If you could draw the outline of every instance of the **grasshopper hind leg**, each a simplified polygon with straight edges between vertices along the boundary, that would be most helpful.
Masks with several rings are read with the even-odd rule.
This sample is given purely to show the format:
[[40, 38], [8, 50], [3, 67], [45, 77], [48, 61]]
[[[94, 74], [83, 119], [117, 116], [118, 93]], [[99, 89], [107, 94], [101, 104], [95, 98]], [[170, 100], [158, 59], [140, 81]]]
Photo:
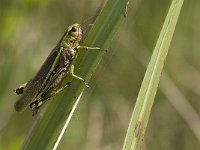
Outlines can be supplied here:
[[[48, 100], [61, 91], [65, 88], [70, 86], [71, 84], [71, 82], [69, 82], [65, 84], [64, 87], [60, 88], [57, 92], [52, 95], [48, 97], [43, 97], [38, 100], [36, 100], [30, 104], [30, 108], [32, 109], [32, 116], [34, 116], [40, 111], [40, 107]], [[45, 94], [42, 96], [45, 96], [46, 92]]]
[[14, 92], [19, 95], [23, 93], [24, 89], [24, 87], [16, 87], [18, 88], [14, 89]]
[[31, 110], [32, 108], [32, 116], [35, 116], [39, 111], [40, 105], [39, 107], [37, 101], [32, 102], [30, 105]]
[[27, 82], [14, 89], [14, 92], [19, 95], [23, 93], [25, 88], [30, 81]]
[[35, 116], [39, 111], [41, 106], [45, 103], [47, 99], [43, 100], [38, 100], [40, 101], [37, 100], [33, 102], [30, 104], [30, 108], [32, 109], [32, 116]]

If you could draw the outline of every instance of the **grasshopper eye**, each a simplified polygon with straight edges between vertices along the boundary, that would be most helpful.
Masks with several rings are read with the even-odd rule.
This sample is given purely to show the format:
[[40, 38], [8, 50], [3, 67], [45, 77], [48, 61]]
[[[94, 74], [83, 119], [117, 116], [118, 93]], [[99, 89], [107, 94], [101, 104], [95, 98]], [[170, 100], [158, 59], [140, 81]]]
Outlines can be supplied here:
[[77, 32], [77, 29], [74, 25], [71, 30], [71, 32]]

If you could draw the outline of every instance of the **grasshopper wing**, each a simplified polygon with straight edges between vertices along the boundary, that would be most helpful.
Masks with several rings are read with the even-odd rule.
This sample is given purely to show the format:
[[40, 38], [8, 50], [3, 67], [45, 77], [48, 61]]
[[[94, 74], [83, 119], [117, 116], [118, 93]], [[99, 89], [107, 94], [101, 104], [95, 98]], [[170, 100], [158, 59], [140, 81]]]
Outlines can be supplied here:
[[16, 101], [15, 106], [15, 110], [19, 112], [21, 112], [25, 110], [35, 98], [38, 94], [40, 90], [41, 89], [43, 84], [46, 80], [50, 74], [58, 60], [58, 59], [60, 56], [60, 50], [61, 50], [59, 46], [58, 46], [56, 47], [55, 47], [47, 58], [42, 66], [34, 78], [28, 83], [26, 88], [25, 88], [24, 92], [18, 100]]

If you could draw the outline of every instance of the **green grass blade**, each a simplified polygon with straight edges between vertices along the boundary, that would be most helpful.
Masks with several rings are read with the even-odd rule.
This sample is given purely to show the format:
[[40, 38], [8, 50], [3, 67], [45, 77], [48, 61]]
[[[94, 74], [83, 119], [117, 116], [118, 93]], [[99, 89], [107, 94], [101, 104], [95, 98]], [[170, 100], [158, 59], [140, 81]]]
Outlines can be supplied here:
[[145, 132], [149, 118], [151, 110], [159, 82], [161, 74], [168, 51], [169, 46], [172, 39], [175, 28], [180, 12], [183, 2], [183, 0], [173, 0], [170, 7], [165, 20], [161, 31], [155, 47], [149, 64], [146, 72], [144, 78], [136, 103], [131, 119], [127, 133], [124, 143], [123, 150], [129, 150], [131, 149], [136, 150], [140, 149], [142, 141], [144, 137]]
[[[72, 79], [72, 88], [68, 88], [58, 95], [55, 99], [50, 102], [48, 107], [37, 116], [37, 119], [25, 141], [22, 147], [24, 149], [34, 150], [37, 149], [52, 149], [58, 137], [63, 126], [64, 122], [68, 117], [74, 104], [75, 104], [76, 100], [74, 96], [78, 97], [83, 90], [85, 85], [79, 81]], [[114, 35], [121, 23], [124, 19], [124, 14], [126, 6], [127, 0], [109, 0], [104, 8], [100, 14], [97, 18], [93, 27], [86, 39], [84, 43], [90, 46], [100, 47], [104, 49], [108, 48], [108, 46]], [[79, 70], [75, 70], [75, 73], [86, 79], [88, 82], [92, 74], [95, 70], [97, 66], [105, 52], [92, 51], [88, 52], [84, 51], [80, 51], [78, 59], [76, 62], [76, 68], [80, 68]]]

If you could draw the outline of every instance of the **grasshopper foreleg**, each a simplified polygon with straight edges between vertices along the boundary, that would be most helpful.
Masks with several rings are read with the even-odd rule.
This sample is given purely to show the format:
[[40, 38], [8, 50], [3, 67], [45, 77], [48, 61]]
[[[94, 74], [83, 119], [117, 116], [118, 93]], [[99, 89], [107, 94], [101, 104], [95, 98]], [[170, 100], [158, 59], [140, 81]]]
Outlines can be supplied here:
[[83, 49], [88, 50], [92, 50], [105, 51], [107, 52], [107, 50], [97, 47], [92, 47], [80, 45], [80, 46], [77, 47], [77, 49]]
[[[83, 78], [79, 76], [74, 74], [74, 64], [72, 64], [70, 69], [70, 73], [72, 76], [73, 77], [84, 82], [85, 86], [88, 88], [89, 87], [88, 82], [87, 84]], [[98, 47], [92, 47], [80, 45], [80, 46], [77, 47], [77, 49], [93, 50], [104, 51], [108, 51], [103, 49], [102, 49]]]

